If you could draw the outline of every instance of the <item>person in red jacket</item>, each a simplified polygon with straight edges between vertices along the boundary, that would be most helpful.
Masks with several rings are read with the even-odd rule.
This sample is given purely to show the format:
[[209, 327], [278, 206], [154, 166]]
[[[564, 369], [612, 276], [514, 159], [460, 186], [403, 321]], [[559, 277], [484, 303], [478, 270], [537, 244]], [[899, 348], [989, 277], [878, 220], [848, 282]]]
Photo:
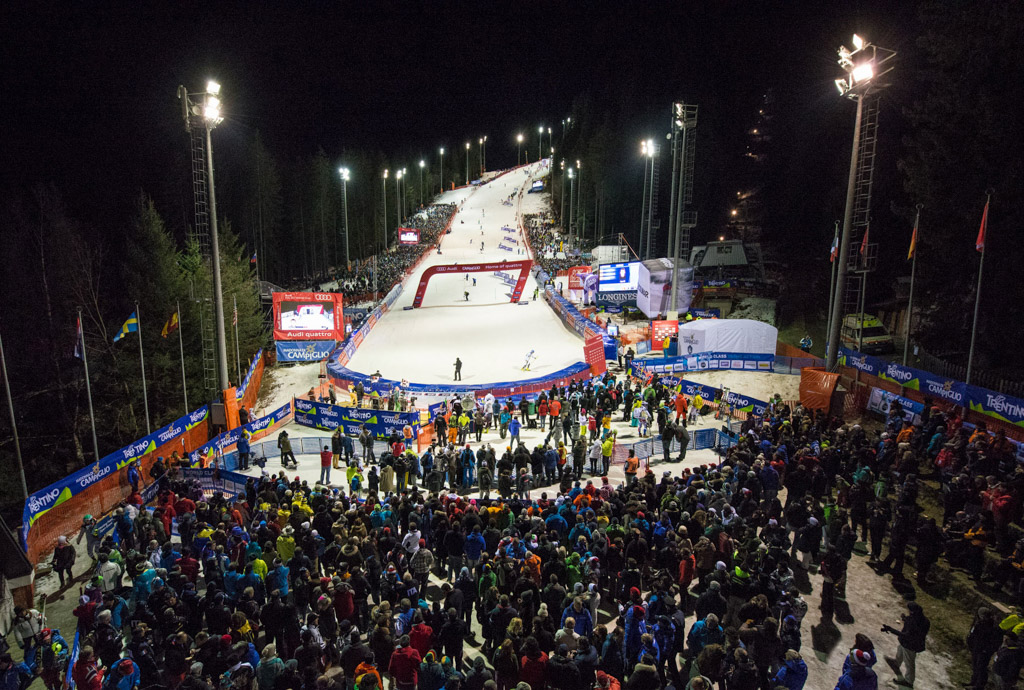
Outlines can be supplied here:
[[323, 485], [330, 485], [330, 474], [332, 466], [333, 454], [330, 450], [329, 446], [325, 445], [322, 452], [320, 453], [321, 461], [321, 470], [319, 479], [319, 483]]
[[85, 646], [80, 649], [78, 660], [74, 665], [72, 671], [72, 677], [78, 690], [100, 690], [102, 686], [103, 674], [103, 670], [99, 669], [93, 648], [89, 646]]
[[433, 646], [433, 631], [432, 627], [426, 624], [423, 619], [421, 613], [417, 612], [414, 617], [414, 624], [409, 633], [411, 647], [415, 649], [422, 658], [430, 651]]
[[519, 678], [521, 682], [529, 683], [531, 690], [544, 690], [547, 686], [546, 677], [547, 679], [548, 656], [540, 648], [536, 638], [531, 636], [526, 639], [523, 649], [523, 655], [520, 660], [520, 667]]
[[418, 680], [418, 667], [422, 660], [420, 653], [411, 646], [409, 635], [403, 635], [399, 640], [399, 647], [393, 652], [387, 671], [392, 680], [395, 690], [415, 690]]
[[559, 416], [561, 411], [562, 405], [561, 401], [557, 398], [553, 398], [549, 405], [549, 412], [551, 417], [554, 418]]
[[545, 428], [545, 424], [549, 411], [549, 406], [547, 400], [545, 399], [539, 402], [537, 408], [537, 412], [539, 420], [539, 428], [542, 432]]

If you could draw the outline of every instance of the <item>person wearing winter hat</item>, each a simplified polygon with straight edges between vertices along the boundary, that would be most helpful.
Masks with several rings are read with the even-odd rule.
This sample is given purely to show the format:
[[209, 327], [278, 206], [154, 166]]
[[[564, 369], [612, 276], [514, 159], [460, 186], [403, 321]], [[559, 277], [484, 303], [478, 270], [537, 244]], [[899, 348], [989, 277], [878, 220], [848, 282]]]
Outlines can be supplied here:
[[878, 681], [877, 676], [870, 665], [872, 660], [871, 653], [858, 649], [852, 649], [848, 657], [849, 663], [844, 665], [844, 671], [836, 683], [835, 690], [876, 690]]

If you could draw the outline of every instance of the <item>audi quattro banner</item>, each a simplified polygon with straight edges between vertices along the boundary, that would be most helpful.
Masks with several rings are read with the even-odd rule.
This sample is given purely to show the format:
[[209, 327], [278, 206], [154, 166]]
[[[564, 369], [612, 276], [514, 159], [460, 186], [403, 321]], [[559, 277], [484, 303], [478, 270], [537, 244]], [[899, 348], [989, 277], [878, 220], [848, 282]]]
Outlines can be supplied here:
[[336, 341], [345, 339], [342, 294], [333, 293], [306, 292], [274, 292], [273, 298], [274, 339], [279, 340], [291, 341], [330, 340]]
[[295, 399], [295, 421], [300, 425], [332, 432], [340, 426], [346, 435], [358, 435], [364, 424], [376, 438], [383, 439], [389, 437], [393, 430], [401, 436], [404, 427], [408, 425], [413, 428], [414, 438], [418, 435], [420, 420], [419, 412], [391, 412], [379, 410], [345, 407], [304, 400]]

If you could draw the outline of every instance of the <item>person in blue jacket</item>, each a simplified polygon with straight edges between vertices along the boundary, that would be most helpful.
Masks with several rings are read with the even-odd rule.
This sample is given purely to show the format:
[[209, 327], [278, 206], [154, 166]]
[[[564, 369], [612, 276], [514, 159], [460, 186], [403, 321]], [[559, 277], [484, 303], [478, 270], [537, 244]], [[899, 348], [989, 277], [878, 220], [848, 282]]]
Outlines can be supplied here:
[[486, 547], [486, 543], [481, 533], [479, 525], [475, 525], [471, 533], [466, 537], [464, 545], [464, 552], [467, 562], [469, 568], [474, 571], [479, 563], [483, 552]]
[[835, 690], [877, 690], [878, 684], [877, 676], [871, 667], [872, 659], [871, 653], [858, 649], [853, 649], [849, 655], [842, 674], [836, 683]]
[[512, 417], [508, 424], [508, 429], [510, 436], [510, 446], [515, 447], [515, 443], [520, 442], [521, 423], [517, 417]]
[[117, 662], [108, 672], [109, 676], [105, 678], [103, 684], [104, 690], [133, 690], [139, 687], [141, 680], [141, 673], [139, 667], [130, 659], [126, 658]]
[[787, 690], [803, 690], [808, 676], [808, 669], [799, 652], [791, 649], [786, 652], [784, 663], [776, 674], [772, 682], [774, 686], [785, 688]]

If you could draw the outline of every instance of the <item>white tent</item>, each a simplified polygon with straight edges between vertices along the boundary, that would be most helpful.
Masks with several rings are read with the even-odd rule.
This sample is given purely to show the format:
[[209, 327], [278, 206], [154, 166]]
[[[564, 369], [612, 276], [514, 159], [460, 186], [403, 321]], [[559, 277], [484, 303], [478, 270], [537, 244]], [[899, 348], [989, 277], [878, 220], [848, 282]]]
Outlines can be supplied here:
[[743, 319], [702, 319], [686, 323], [680, 323], [679, 332], [679, 346], [680, 354], [694, 354], [702, 352], [718, 352], [760, 354], [775, 354], [778, 331], [775, 327], [759, 321]]

